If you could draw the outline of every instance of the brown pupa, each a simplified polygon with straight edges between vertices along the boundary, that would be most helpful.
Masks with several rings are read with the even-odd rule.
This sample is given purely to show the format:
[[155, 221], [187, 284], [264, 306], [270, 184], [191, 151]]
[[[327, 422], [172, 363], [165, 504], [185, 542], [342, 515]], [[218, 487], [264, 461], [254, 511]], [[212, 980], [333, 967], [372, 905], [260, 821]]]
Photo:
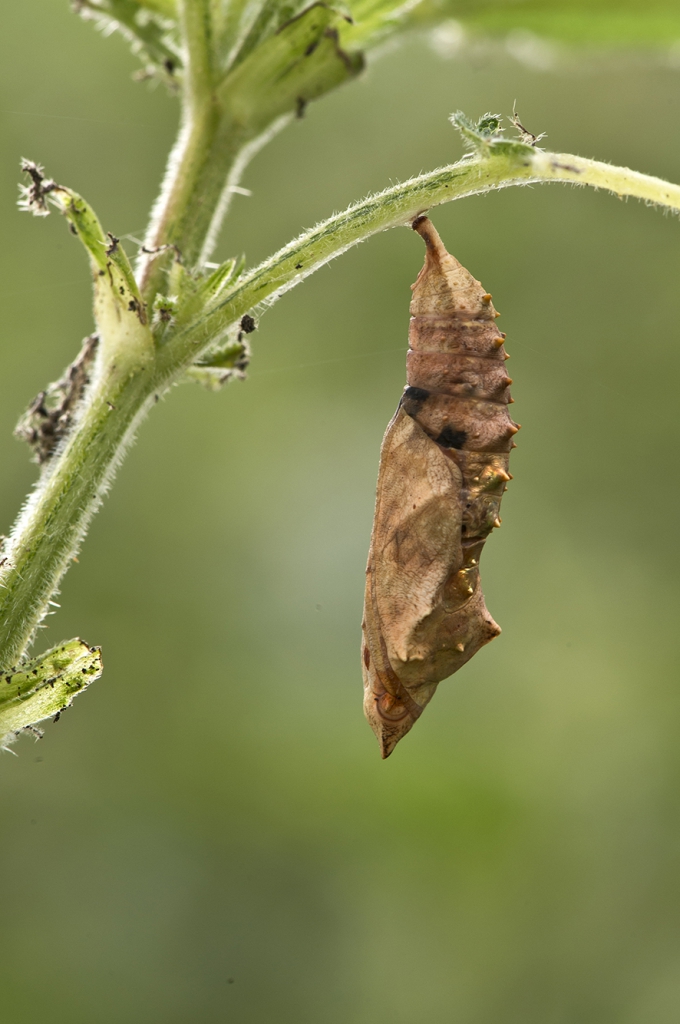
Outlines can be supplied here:
[[365, 713], [378, 739], [383, 759], [388, 756], [424, 710], [440, 681], [454, 673], [501, 631], [486, 609], [479, 576], [479, 561], [484, 542], [493, 528], [500, 525], [499, 507], [508, 479], [509, 455], [518, 426], [509, 416], [507, 406], [511, 401], [502, 334], [497, 330], [491, 296], [445, 248], [429, 218], [419, 217], [412, 225], [426, 243], [425, 264], [413, 286], [406, 388], [382, 442], [373, 529], [366, 573], [362, 655]]

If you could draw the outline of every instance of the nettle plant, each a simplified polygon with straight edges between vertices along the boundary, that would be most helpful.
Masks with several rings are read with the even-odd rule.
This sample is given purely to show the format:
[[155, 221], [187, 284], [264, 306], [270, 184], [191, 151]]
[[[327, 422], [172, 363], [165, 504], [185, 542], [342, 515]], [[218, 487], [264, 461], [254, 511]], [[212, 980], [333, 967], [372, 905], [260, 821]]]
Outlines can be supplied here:
[[[180, 129], [134, 270], [118, 237], [103, 228], [88, 202], [70, 188], [49, 178], [39, 164], [26, 161], [20, 206], [40, 217], [56, 207], [87, 251], [93, 283], [95, 329], [61, 379], [40, 393], [20, 421], [16, 432], [30, 444], [41, 475], [0, 551], [0, 736], [4, 749], [25, 730], [40, 735], [35, 723], [57, 715], [102, 672], [101, 652], [76, 638], [31, 659], [28, 653], [39, 627], [143, 418], [170, 386], [187, 377], [214, 389], [245, 373], [249, 354], [248, 338], [266, 308], [330, 260], [379, 231], [409, 224], [440, 203], [507, 186], [552, 181], [592, 186], [680, 211], [680, 187], [650, 176], [576, 156], [545, 152], [515, 118], [516, 138], [505, 138], [499, 117], [488, 115], [474, 123], [458, 112], [451, 118], [469, 150], [465, 158], [370, 196], [302, 234], [252, 270], [235, 257], [216, 267], [209, 261], [241, 175], [252, 156], [309, 104], [361, 73], [367, 50], [415, 24], [434, 23], [453, 13], [431, 0], [352, 0], [350, 7], [282, 0], [76, 0], [78, 13], [125, 35], [144, 64], [140, 77], [162, 79], [181, 104]], [[505, 4], [469, 5], [471, 17], [477, 9], [507, 19]], [[514, 4], [515, 17], [528, 4]]]

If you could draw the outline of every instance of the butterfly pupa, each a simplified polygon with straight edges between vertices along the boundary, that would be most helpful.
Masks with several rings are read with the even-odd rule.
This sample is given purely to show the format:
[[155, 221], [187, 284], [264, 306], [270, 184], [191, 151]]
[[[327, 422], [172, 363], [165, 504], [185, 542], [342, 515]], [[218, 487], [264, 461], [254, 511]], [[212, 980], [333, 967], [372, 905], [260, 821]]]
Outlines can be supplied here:
[[367, 566], [362, 651], [365, 714], [376, 735], [384, 759], [411, 728], [433, 696], [439, 682], [456, 672], [482, 647], [501, 632], [487, 610], [480, 584], [479, 560], [487, 535], [500, 524], [500, 501], [509, 479], [508, 460], [518, 427], [508, 414], [510, 380], [505, 369], [506, 354], [490, 295], [446, 249], [428, 217], [418, 217], [412, 225], [426, 243], [425, 263], [412, 289], [406, 386], [382, 443], [373, 528]]

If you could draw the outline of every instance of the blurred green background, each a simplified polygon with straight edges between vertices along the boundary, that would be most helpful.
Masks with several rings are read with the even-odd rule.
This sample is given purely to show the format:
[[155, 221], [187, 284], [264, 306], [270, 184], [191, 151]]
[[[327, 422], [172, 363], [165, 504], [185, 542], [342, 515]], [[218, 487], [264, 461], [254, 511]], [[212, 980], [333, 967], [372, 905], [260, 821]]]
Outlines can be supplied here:
[[[507, 334], [520, 434], [500, 530], [487, 546], [482, 570], [487, 601], [504, 634], [441, 689], [413, 732], [384, 764], [361, 712], [359, 626], [380, 439], [403, 386], [409, 290], [423, 260], [420, 240], [407, 230], [393, 230], [348, 253], [280, 302], [260, 323], [249, 380], [213, 396], [192, 385], [175, 389], [145, 423], [41, 637], [42, 647], [77, 634], [104, 647], [105, 674], [38, 744], [23, 738], [0, 762], [1, 999], [5, 1024], [266, 1024], [675, 1024], [680, 1016], [680, 780], [678, 460], [678, 222], [640, 204], [558, 185], [465, 199], [434, 213], [448, 248], [492, 291]], [[448, 162], [461, 152], [446, 114], [517, 110], [532, 132], [548, 131], [547, 145], [680, 180], [680, 76], [664, 54], [574, 55], [520, 64], [500, 43], [444, 59], [421, 38], [384, 53], [363, 79], [315, 105], [255, 160], [244, 180], [253, 198], [237, 197], [220, 252], [259, 260], [307, 225], [388, 182]], [[14, 209], [19, 158], [30, 157], [91, 200], [108, 230], [141, 233], [175, 128], [176, 107], [164, 92], [129, 80], [135, 65], [120, 39], [105, 40], [70, 14], [63, 0], [26, 0], [3, 11], [0, 187], [2, 315], [0, 359], [1, 519], [6, 531], [36, 473], [12, 426], [37, 391], [58, 376], [92, 326], [86, 259], [58, 216], [33, 221]]]

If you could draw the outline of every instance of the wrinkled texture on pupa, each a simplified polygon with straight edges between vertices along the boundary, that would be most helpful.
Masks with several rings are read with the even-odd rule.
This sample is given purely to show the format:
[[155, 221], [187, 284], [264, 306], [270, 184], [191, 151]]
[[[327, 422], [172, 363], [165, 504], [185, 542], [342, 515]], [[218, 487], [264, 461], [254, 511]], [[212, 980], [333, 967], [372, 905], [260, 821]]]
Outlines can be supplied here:
[[499, 522], [500, 501], [508, 479], [508, 458], [518, 426], [508, 416], [509, 395], [502, 335], [495, 326], [496, 313], [489, 294], [445, 249], [431, 222], [422, 216], [413, 225], [427, 243], [425, 264], [413, 288], [406, 389], [382, 443], [373, 530], [367, 568], [362, 651], [365, 713], [379, 741], [383, 758], [388, 756], [424, 710], [441, 680], [451, 675], [501, 631], [486, 609], [479, 576], [479, 560], [486, 537]]

